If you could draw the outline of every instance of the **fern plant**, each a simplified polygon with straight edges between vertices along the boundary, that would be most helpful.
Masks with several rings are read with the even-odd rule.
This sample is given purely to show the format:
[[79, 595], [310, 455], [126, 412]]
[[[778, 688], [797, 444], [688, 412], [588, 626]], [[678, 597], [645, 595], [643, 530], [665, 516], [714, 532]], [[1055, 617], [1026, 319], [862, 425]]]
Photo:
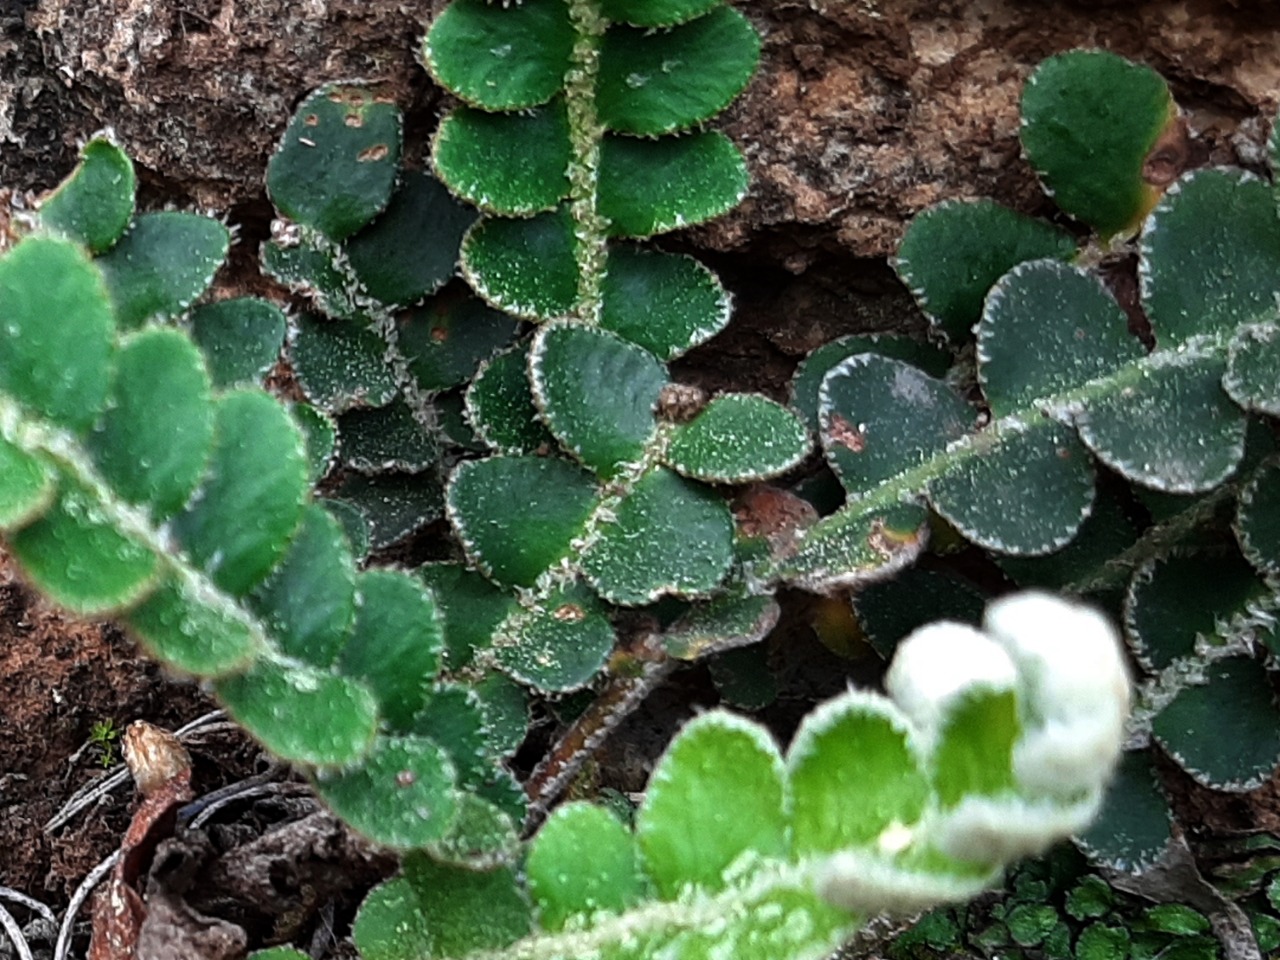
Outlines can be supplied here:
[[[895, 264], [941, 336], [958, 343], [973, 326], [973, 366], [940, 378], [927, 348], [899, 340], [830, 344], [806, 361], [794, 383], [796, 403], [816, 421], [827, 460], [843, 487], [847, 502], [758, 564], [755, 575], [823, 589], [863, 584], [891, 559], [918, 553], [935, 514], [968, 541], [991, 551], [1013, 580], [1096, 597], [1122, 611], [1128, 640], [1144, 673], [1127, 759], [1102, 821], [1082, 842], [1110, 866], [1138, 869], [1156, 860], [1169, 838], [1169, 809], [1150, 773], [1151, 739], [1204, 786], [1240, 792], [1258, 785], [1280, 762], [1269, 666], [1277, 601], [1274, 443], [1267, 422], [1277, 411], [1276, 335], [1280, 228], [1273, 185], [1245, 171], [1217, 168], [1172, 175], [1185, 157], [1186, 130], [1162, 81], [1154, 72], [1100, 51], [1076, 51], [1046, 60], [1029, 79], [1022, 103], [1025, 153], [1066, 211], [1098, 231], [1079, 252], [1073, 234], [983, 201], [946, 203], [921, 214], [909, 227]], [[1126, 256], [1136, 256], [1140, 301], [1124, 309], [1102, 279]], [[853, 602], [865, 618], [911, 588], [866, 586]], [[1133, 485], [1133, 497], [1154, 521], [1144, 533], [1135, 527], [1116, 492], [1116, 475]], [[961, 611], [972, 607], [974, 593], [943, 585], [939, 601]], [[977, 411], [963, 389], [975, 380], [983, 398]], [[940, 583], [937, 573], [912, 576], [912, 585]]]
[[1044, 595], [1028, 594], [1000, 601], [988, 610], [984, 632], [956, 624], [937, 624], [905, 640], [887, 680], [892, 699], [853, 690], [817, 708], [803, 722], [784, 758], [766, 729], [718, 709], [687, 723], [655, 768], [632, 831], [605, 808], [578, 801], [559, 807], [532, 842], [519, 872], [510, 865], [478, 873], [417, 854], [405, 859], [401, 876], [374, 890], [360, 911], [353, 934], [365, 960], [417, 957], [699, 957], [714, 949], [752, 957], [824, 957], [868, 917], [885, 908], [909, 913], [935, 903], [966, 899], [996, 880], [1004, 863], [1042, 848], [1089, 821], [1119, 747], [1128, 698], [1125, 670], [1114, 633], [1097, 614]]
[[[610, 815], [585, 805], [563, 806], [530, 849], [525, 866], [543, 933], [526, 935], [534, 914], [514, 884], [512, 824], [470, 775], [489, 766], [467, 751], [466, 692], [429, 684], [442, 646], [431, 598], [414, 578], [385, 569], [355, 573], [341, 525], [307, 495], [309, 468], [301, 429], [282, 405], [256, 387], [213, 388], [204, 356], [187, 333], [164, 320], [182, 306], [157, 307], [141, 330], [122, 333], [102, 266], [51, 217], [0, 261], [0, 316], [5, 321], [3, 510], [7, 542], [35, 586], [76, 613], [121, 617], [150, 652], [177, 669], [208, 679], [234, 716], [276, 753], [310, 768], [317, 791], [348, 822], [380, 843], [419, 851], [406, 857], [404, 876], [377, 890], [363, 908], [357, 931], [365, 955], [437, 955], [510, 945], [517, 955], [637, 955], [659, 947], [684, 957], [718, 941], [812, 957], [831, 948], [856, 927], [861, 911], [967, 897], [995, 880], [1005, 861], [1040, 848], [1092, 816], [1117, 749], [1129, 692], [1114, 635], [1097, 615], [1036, 596], [993, 608], [985, 634], [945, 624], [905, 645], [889, 684], [897, 702], [852, 692], [813, 714], [784, 760], [762, 727], [717, 711], [692, 724], [672, 746], [652, 783], [634, 840]], [[1073, 642], [1046, 644], [1028, 627], [1050, 614]], [[89, 158], [58, 194], [64, 204], [93, 183]], [[742, 819], [726, 817], [719, 800], [728, 790], [749, 808]], [[58, 378], [32, 375], [39, 362], [58, 364]], [[205, 221], [183, 217], [173, 222], [208, 231]], [[124, 156], [108, 144], [96, 150], [117, 161]], [[127, 263], [155, 267], [136, 250]]]
[[[506, 711], [511, 749], [519, 742], [516, 686], [558, 695], [590, 684], [615, 650], [618, 608], [648, 607], [662, 598], [709, 599], [676, 625], [662, 657], [687, 658], [760, 637], [777, 618], [771, 599], [747, 596], [737, 572], [734, 518], [718, 485], [746, 483], [790, 471], [813, 450], [810, 434], [796, 414], [760, 395], [705, 396], [671, 380], [666, 363], [714, 336], [729, 321], [730, 299], [712, 272], [695, 260], [634, 242], [717, 216], [737, 203], [746, 191], [745, 162], [723, 133], [700, 129], [739, 93], [755, 70], [760, 42], [745, 18], [723, 3], [671, 4], [658, 11], [639, 4], [541, 3], [502, 7], [479, 2], [450, 5], [432, 25], [422, 59], [437, 80], [464, 102], [442, 119], [431, 146], [434, 173], [400, 172], [400, 114], [373, 91], [345, 84], [320, 89], [300, 105], [268, 170], [268, 189], [283, 218], [262, 256], [267, 272], [310, 299], [317, 312], [297, 318], [288, 353], [304, 393], [336, 421], [339, 469], [329, 494], [367, 517], [378, 549], [437, 518], [442, 504], [460, 545], [459, 558], [421, 568], [445, 610], [448, 668]], [[456, 261], [475, 295], [447, 283]], [[537, 327], [516, 342], [519, 320]]]
[[[823, 445], [851, 503], [806, 533], [798, 550], [765, 566], [761, 575], [823, 587], [856, 579], [857, 565], [876, 569], [889, 544], [918, 545], [929, 505], [970, 541], [1001, 554], [1038, 555], [1060, 550], [1073, 539], [1094, 502], [1094, 459], [1148, 486], [1181, 493], [1209, 489], [1224, 480], [1242, 456], [1245, 416], [1218, 387], [1194, 389], [1212, 375], [1192, 367], [1177, 348], [1199, 330], [1179, 329], [1152, 354], [1128, 330], [1127, 316], [1093, 274], [1064, 262], [1076, 252], [1068, 233], [987, 202], [944, 204], [917, 217], [908, 230], [895, 263], [940, 334], [955, 340], [975, 326], [977, 370], [989, 421], [980, 424], [973, 408], [955, 388], [897, 355], [829, 350], [806, 364], [796, 401], [816, 410]], [[1024, 143], [1046, 180], [1074, 199], [1071, 210], [1109, 230], [1144, 214], [1152, 191], [1143, 178], [1144, 158], [1171, 122], [1171, 98], [1158, 75], [1108, 54], [1083, 52], [1048, 60], [1029, 81], [1024, 99]], [[1174, 238], [1153, 260], [1161, 277], [1149, 277], [1148, 289], [1159, 286], [1168, 310], [1195, 311], [1181, 291], [1163, 292], [1194, 254], [1197, 216], [1233, 192], [1208, 173], [1197, 194], [1160, 218]], [[1123, 212], [1090, 208], [1091, 189], [1096, 204], [1127, 196]], [[1152, 409], [1161, 409], [1170, 430], [1145, 430]], [[1216, 323], [1234, 331], [1238, 315], [1224, 308]], [[1084, 177], [1071, 161], [1079, 155], [1091, 158]], [[1205, 262], [1200, 300], [1214, 275]]]
[[309, 494], [314, 465], [328, 455], [281, 403], [255, 384], [275, 362], [286, 325], [278, 307], [250, 298], [195, 305], [227, 253], [230, 232], [216, 220], [183, 212], [134, 213], [134, 176], [128, 158], [107, 138], [88, 143], [79, 169], [43, 203], [26, 236], [0, 260], [0, 405], [3, 409], [2, 507], [5, 546], [40, 592], [78, 615], [117, 617], [149, 653], [175, 671], [209, 681], [230, 714], [273, 752], [307, 769], [324, 800], [369, 837], [396, 848], [446, 841], [461, 803], [458, 785], [476, 766], [460, 741], [428, 718], [449, 691], [435, 686], [442, 644], [435, 603], [419, 580], [391, 570], [358, 571], [342, 525]]
[[[422, 59], [437, 80], [466, 103], [444, 118], [433, 142], [433, 162], [444, 184], [483, 211], [461, 244], [461, 271], [491, 305], [540, 324], [531, 342], [486, 364], [466, 392], [467, 414], [478, 435], [497, 455], [460, 465], [450, 478], [445, 507], [471, 564], [500, 586], [517, 589], [490, 642], [497, 661], [519, 680], [549, 691], [579, 688], [598, 671], [615, 643], [609, 605], [645, 606], [664, 596], [695, 597], [711, 594], [727, 580], [734, 565], [734, 528], [727, 502], [706, 483], [740, 483], [785, 472], [807, 456], [811, 440], [794, 414], [760, 396], [726, 395], [682, 415], [671, 411], [679, 389], [664, 364], [714, 335], [729, 319], [729, 299], [711, 273], [692, 259], [628, 243], [717, 216], [737, 203], [746, 191], [745, 165], [736, 148], [719, 132], [695, 129], [731, 102], [753, 73], [760, 45], [746, 19], [725, 4], [530, 4], [509, 8], [465, 2], [453, 4], [432, 24]], [[534, 62], [513, 70], [510, 51], [523, 49]], [[532, 34], [543, 42], [535, 53], [523, 39]]]
[[[13, 336], [34, 341], [11, 352], [12, 392], [29, 420], [66, 428], [48, 441], [14, 443], [9, 537], [33, 584], [74, 611], [123, 618], [151, 653], [176, 670], [209, 680], [230, 711], [273, 752], [310, 768], [319, 794], [358, 829], [385, 844], [483, 860], [489, 840], [500, 854], [524, 812], [521, 790], [497, 760], [520, 743], [527, 718], [521, 684], [557, 692], [586, 684], [614, 645], [611, 604], [642, 605], [668, 592], [692, 597], [716, 592], [734, 564], [731, 513], [709, 481], [737, 483], [789, 469], [812, 445], [798, 417], [760, 396], [715, 397], [697, 417], [654, 416], [670, 385], [664, 363], [717, 332], [728, 321], [728, 295], [697, 261], [615, 241], [657, 233], [721, 213], [746, 191], [743, 159], [721, 134], [691, 131], [732, 99], [753, 73], [759, 43], [745, 19], [726, 7], [674, 9], [655, 34], [642, 11], [604, 13], [586, 4], [555, 20], [550, 49], [570, 35], [569, 63], [601, 68], [586, 81], [567, 65], [547, 116], [562, 115], [571, 170], [552, 206], [572, 221], [573, 309], [540, 313], [538, 337], [502, 354], [527, 312], [479, 280], [494, 238], [547, 222], [498, 216], [489, 201], [479, 223], [430, 175], [400, 170], [401, 116], [377, 91], [346, 83], [326, 86], [302, 102], [268, 168], [268, 190], [285, 219], [261, 253], [265, 270], [315, 307], [292, 317], [257, 299], [199, 303], [231, 240], [217, 221], [178, 212], [134, 215], [134, 178], [127, 156], [105, 139], [89, 144], [80, 169], [43, 204], [30, 238], [11, 254], [14, 312], [30, 315]], [[488, 447], [500, 454], [453, 469], [450, 507], [471, 565], [431, 564], [415, 580], [386, 570], [355, 571], [356, 562], [439, 516], [441, 478], [466, 450]], [[677, 622], [668, 647], [677, 659], [766, 630], [777, 614], [768, 602], [732, 595]], [[39, 278], [77, 260], [102, 347], [90, 356], [77, 333], [60, 353], [33, 333], [46, 309]], [[501, 126], [529, 116], [457, 111], [437, 136], [437, 169], [470, 162], [481, 174], [501, 168]], [[469, 31], [519, 29], [520, 9], [492, 24], [482, 3], [440, 18], [444, 56], [470, 62]], [[53, 368], [68, 364], [72, 340], [92, 390], [67, 402], [81, 417], [63, 424], [40, 404]], [[307, 401], [284, 408], [254, 386], [274, 364], [283, 334], [291, 372]], [[508, 495], [530, 482], [539, 524], [515, 524]], [[573, 371], [601, 366], [623, 377], [622, 404], [595, 409], [618, 392], [608, 375], [581, 388]], [[448, 284], [462, 241], [464, 274], [504, 313]], [[495, 439], [509, 425], [537, 436], [538, 458]], [[635, 114], [636, 76], [653, 69], [648, 105]], [[473, 378], [464, 423], [448, 393]], [[556, 265], [531, 258], [522, 271], [535, 284]], [[719, 59], [695, 67], [688, 56], [714, 40]], [[623, 170], [683, 186], [663, 195]], [[470, 200], [481, 197], [455, 169], [449, 187]], [[61, 547], [76, 526], [95, 554]], [[68, 478], [42, 465], [65, 447]], [[163, 397], [171, 419], [145, 420]], [[87, 500], [62, 505], [68, 483]], [[665, 77], [680, 56], [689, 70]]]
[[[734, 527], [717, 498], [691, 497], [699, 480], [734, 484], [781, 474], [805, 456], [805, 438], [794, 417], [758, 398], [722, 397], [687, 415], [662, 364], [723, 325], [728, 302], [708, 274], [691, 260], [617, 242], [722, 210], [733, 175], [712, 146], [704, 149], [710, 183], [677, 218], [635, 218], [609, 189], [609, 158], [632, 150], [639, 171], [675, 128], [704, 119], [730, 99], [742, 70], [722, 69], [718, 90], [683, 121], [632, 129], [604, 94], [611, 53], [630, 65], [649, 40], [666, 56], [680, 31], [636, 33], [680, 20], [709, 30], [713, 5], [674, 5], [661, 24], [625, 7], [455, 4], [435, 23], [424, 52], [433, 75], [466, 102], [439, 125], [432, 159], [443, 183], [482, 211], [461, 239], [462, 273], [489, 305], [540, 325], [532, 339], [494, 355], [492, 345], [467, 355], [465, 414], [475, 436], [464, 435], [437, 390], [403, 375], [422, 354], [405, 351], [407, 322], [358, 275], [356, 242], [277, 200], [302, 229], [283, 232], [276, 274], [295, 281], [346, 324], [325, 331], [381, 349], [365, 328], [383, 332], [392, 373], [366, 366], [381, 388], [347, 390], [361, 402], [390, 403], [399, 389], [413, 418], [494, 455], [456, 467], [443, 499], [468, 561], [425, 568], [458, 632], [450, 660], [465, 672], [493, 668], [539, 690], [562, 691], [588, 683], [613, 648], [613, 605], [646, 605], [662, 594], [723, 596], [667, 633], [666, 648], [685, 656], [760, 636], [769, 623], [768, 594], [783, 584], [824, 592], [857, 585], [863, 618], [881, 581], [922, 553], [933, 513], [1001, 558], [1015, 580], [1050, 576], [1046, 564], [1075, 570], [1055, 585], [1090, 593], [1080, 574], [1093, 563], [1109, 590], [1129, 590], [1131, 622], [1169, 547], [1202, 527], [1203, 505], [1127, 541], [1110, 498], [1097, 492], [1097, 463], [1155, 492], [1187, 498], [1222, 488], [1243, 470], [1246, 415], [1273, 415], [1269, 358], [1275, 223], [1266, 184], [1234, 172], [1194, 172], [1164, 194], [1184, 160], [1185, 132], [1164, 82], [1150, 70], [1093, 50], [1052, 58], [1033, 77], [1024, 100], [1024, 147], [1065, 210], [1098, 230], [1101, 242], [1079, 250], [1073, 234], [982, 201], [930, 210], [911, 225], [896, 264], [942, 336], [958, 343], [975, 323], [982, 413], [942, 377], [947, 358], [902, 338], [849, 339], [816, 352], [795, 378], [795, 405], [809, 419], [844, 490], [846, 505], [820, 521], [772, 525], [747, 510]], [[1233, 625], [1234, 642], [1210, 651], [1186, 641], [1144, 688], [1133, 745], [1144, 744], [1152, 717], [1176, 756], [1218, 728], [1184, 720], [1203, 700], [1207, 676], [1234, 692], [1241, 727], [1270, 721], [1272, 708], [1252, 637], [1275, 598], [1266, 561], [1254, 557], [1235, 594], [1248, 618]], [[1110, 820], [1086, 842], [1112, 865], [1144, 864], [1163, 842], [1137, 855], [1106, 843], [1160, 835], [1167, 814], [1138, 754], [1131, 755], [1112, 809], [1138, 814], [1146, 833]], [[1130, 335], [1128, 318], [1088, 267], [1122, 246], [1142, 224], [1142, 297], [1157, 349]], [[1201, 773], [1214, 786], [1247, 787], [1276, 762], [1266, 740], [1224, 773]], [[277, 157], [312, 155], [314, 118], [307, 101]], [[1248, 503], [1267, 503], [1267, 468], [1248, 484]], [[640, 68], [622, 78], [643, 91], [650, 75]], [[1256, 531], [1271, 522], [1265, 507], [1248, 514]], [[306, 386], [306, 356], [295, 339], [294, 361]], [[513, 45], [516, 26], [542, 46]], [[636, 204], [664, 195], [646, 186]]]
[[[586, 716], [605, 725], [671, 665], [758, 641], [777, 620], [776, 589], [859, 590], [859, 614], [927, 577], [882, 584], [922, 553], [938, 516], [1030, 583], [1087, 540], [1108, 507], [1095, 482], [1100, 465], [1156, 494], [1213, 501], [1164, 503], [1171, 519], [1103, 556], [1106, 590], [1128, 590], [1128, 631], [1152, 677], [1142, 688], [1133, 746], [1153, 735], [1206, 783], [1247, 787], [1280, 756], [1271, 740], [1228, 757], [1203, 756], [1204, 679], [1231, 692], [1240, 728], [1273, 711], [1253, 636], [1274, 600], [1277, 465], [1244, 453], [1248, 421], [1276, 415], [1276, 217], [1271, 186], [1237, 171], [1194, 171], [1167, 190], [1184, 133], [1164, 82], [1148, 70], [1092, 51], [1049, 60], [1024, 98], [1026, 150], [1065, 209], [1101, 234], [1080, 254], [1071, 234], [985, 203], [945, 205], [912, 223], [897, 264], [945, 340], [975, 325], [979, 413], [940, 350], [894, 337], [849, 339], [822, 347], [796, 374], [793, 408], [750, 393], [707, 397], [672, 379], [667, 364], [726, 326], [730, 298], [705, 265], [640, 241], [723, 214], [746, 193], [745, 161], [723, 134], [703, 129], [750, 81], [760, 42], [743, 16], [716, 0], [530, 0], [512, 5], [454, 0], [434, 22], [422, 50], [427, 69], [462, 102], [443, 119], [432, 143], [433, 174], [403, 169], [400, 111], [373, 87], [326, 85], [301, 103], [268, 167], [267, 188], [281, 216], [262, 252], [263, 269], [308, 303], [290, 318], [260, 299], [202, 301], [232, 237], [216, 220], [173, 211], [135, 214], [133, 167], [116, 145], [98, 138], [0, 266], [0, 530], [34, 586], [78, 614], [116, 616], [169, 667], [209, 681], [230, 712], [270, 750], [305, 767], [323, 799], [363, 834], [407, 853], [403, 875], [372, 894], [356, 927], [367, 960], [405, 956], [695, 956], [725, 945], [752, 955], [819, 956], [873, 912], [965, 898], [995, 881], [1005, 863], [1086, 827], [1117, 751], [1127, 689], [1111, 637], [1093, 616], [1037, 598], [995, 607], [984, 634], [950, 625], [904, 642], [888, 678], [894, 701], [850, 692], [811, 714], [784, 758], [761, 727], [716, 711], [688, 726], [656, 771], [633, 834], [594, 806], [562, 806], [519, 858], [525, 794], [502, 764], [525, 735], [528, 690], [556, 696], [613, 677]], [[1226, 597], [1249, 614], [1219, 646], [1159, 622], [1167, 590], [1186, 580], [1201, 524], [1228, 483], [1243, 555]], [[1156, 347], [1130, 335], [1127, 315], [1089, 268], [1141, 224], [1142, 302]], [[816, 434], [844, 501], [824, 518], [794, 493], [761, 484], [732, 511], [722, 488], [784, 477], [810, 455]], [[412, 575], [360, 563], [443, 518], [458, 546]], [[259, 388], [282, 343], [304, 403], [284, 405]], [[1083, 660], [1035, 641], [1028, 611], [1069, 624]], [[661, 624], [641, 637], [615, 629], [632, 609]], [[541, 771], [527, 786], [538, 816], [553, 793]], [[948, 601], [975, 613], [974, 591], [946, 589]], [[1100, 554], [1090, 545], [1070, 562], [1077, 574]]]

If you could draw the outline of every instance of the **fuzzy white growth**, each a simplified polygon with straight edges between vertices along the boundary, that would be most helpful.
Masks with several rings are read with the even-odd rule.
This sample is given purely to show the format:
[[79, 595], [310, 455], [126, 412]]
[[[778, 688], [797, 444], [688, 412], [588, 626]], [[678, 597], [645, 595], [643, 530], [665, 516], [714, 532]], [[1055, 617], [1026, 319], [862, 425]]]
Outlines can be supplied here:
[[850, 850], [833, 854], [818, 868], [815, 880], [815, 891], [826, 901], [841, 908], [866, 915], [884, 912], [899, 915], [909, 915], [942, 903], [959, 902], [971, 899], [998, 879], [998, 870], [987, 876], [962, 875], [905, 868], [881, 857]]
[[1024, 734], [1015, 748], [1014, 771], [1020, 785], [1033, 795], [1065, 797], [1095, 792], [1105, 783], [1120, 755], [1130, 696], [1129, 679], [1116, 632], [1103, 616], [1087, 607], [1043, 593], [1029, 592], [1002, 599], [989, 606], [983, 623], [988, 635], [1005, 649], [1016, 664], [1021, 682]]
[[[1034, 591], [1006, 598], [988, 606], [983, 631], [948, 621], [919, 629], [900, 644], [886, 680], [887, 689], [922, 741], [932, 740], [955, 699], [974, 687], [1018, 691], [1021, 735], [1014, 747], [1014, 786], [992, 795], [967, 795], [951, 806], [935, 800], [914, 823], [890, 822], [873, 842], [859, 849], [837, 851], [817, 866], [814, 889], [829, 903], [867, 915], [883, 911], [909, 913], [941, 903], [968, 899], [997, 879], [1004, 864], [1045, 851], [1054, 842], [1083, 830], [1097, 814], [1106, 780], [1120, 754], [1129, 702], [1129, 682], [1117, 633], [1101, 615], [1078, 604]], [[982, 869], [975, 874], [938, 865], [925, 852], [939, 853]]]
[[1060, 839], [1080, 832], [1092, 822], [1100, 805], [1102, 793], [1098, 788], [1075, 803], [1065, 803], [1052, 799], [1027, 800], [1019, 797], [968, 796], [949, 812], [939, 826], [934, 838], [939, 849], [958, 859], [975, 863], [1003, 864], [1025, 857], [1041, 854]]
[[943, 620], [918, 629], [899, 644], [885, 682], [889, 694], [916, 726], [926, 741], [937, 728], [948, 707], [957, 696], [977, 685], [997, 689], [1010, 689], [1016, 685], [1018, 678], [1014, 662], [1004, 648], [972, 626]]

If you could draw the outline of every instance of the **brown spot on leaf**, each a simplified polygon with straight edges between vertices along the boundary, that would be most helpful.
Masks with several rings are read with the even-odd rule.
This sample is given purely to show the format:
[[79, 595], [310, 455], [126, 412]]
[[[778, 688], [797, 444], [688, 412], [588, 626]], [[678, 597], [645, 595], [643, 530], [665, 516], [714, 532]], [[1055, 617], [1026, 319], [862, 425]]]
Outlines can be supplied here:
[[430, 333], [430, 337], [433, 342], [440, 343], [444, 343], [449, 339], [450, 333], [448, 327], [442, 325], [438, 326], [433, 326]]
[[866, 437], [863, 430], [838, 414], [834, 414], [831, 418], [827, 431], [828, 436], [831, 442], [844, 447], [854, 453], [860, 453], [864, 451], [866, 446]]
[[818, 519], [817, 511], [809, 502], [785, 490], [765, 484], [760, 484], [745, 491], [735, 504], [734, 515], [742, 535], [749, 537], [765, 537], [809, 526]]
[[313, 127], [318, 125], [319, 121], [318, 115], [312, 113], [305, 116], [304, 119], [304, 124]]
[[687, 423], [696, 417], [706, 405], [708, 397], [704, 390], [694, 385], [675, 383], [671, 383], [661, 388], [655, 407], [655, 413], [659, 419], [678, 424]]
[[882, 519], [878, 519], [873, 522], [871, 531], [868, 536], [868, 545], [886, 559], [891, 559], [901, 552], [914, 548], [919, 544], [922, 535], [920, 530], [901, 531], [893, 529], [887, 526]]
[[567, 603], [562, 605], [552, 612], [552, 617], [558, 621], [565, 622], [580, 622], [586, 618], [586, 612], [582, 607], [576, 604], [571, 603]]
[[389, 153], [389, 147], [385, 144], [380, 143], [371, 146], [361, 151], [357, 156], [358, 162], [374, 162], [379, 161], [387, 157]]
[[1190, 140], [1186, 120], [1178, 116], [1165, 127], [1144, 160], [1142, 171], [1142, 177], [1145, 182], [1162, 190], [1171, 184], [1186, 168], [1190, 154]]
[[416, 775], [413, 771], [407, 770], [402, 770], [397, 773], [395, 778], [397, 787], [406, 788], [412, 786], [416, 781]]
[[762, 483], [749, 489], [740, 496], [733, 506], [734, 518], [741, 535], [747, 538], [763, 538], [768, 545], [770, 554], [775, 560], [793, 555], [802, 532], [818, 520], [818, 514], [813, 505], [792, 493]]
[[363, 125], [363, 115], [357, 112], [349, 112], [344, 118], [345, 125], [352, 128], [361, 128]]

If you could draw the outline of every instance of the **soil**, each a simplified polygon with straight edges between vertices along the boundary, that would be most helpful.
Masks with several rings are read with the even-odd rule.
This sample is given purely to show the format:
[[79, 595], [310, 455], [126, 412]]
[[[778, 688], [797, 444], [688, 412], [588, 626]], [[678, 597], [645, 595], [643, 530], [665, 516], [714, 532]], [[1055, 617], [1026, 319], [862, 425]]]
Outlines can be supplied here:
[[[1018, 90], [1035, 62], [1074, 46], [1104, 46], [1159, 68], [1190, 115], [1199, 160], [1262, 168], [1263, 144], [1280, 95], [1280, 7], [1214, 0], [744, 0], [738, 4], [763, 33], [764, 59], [758, 77], [725, 118], [724, 129], [746, 148], [754, 183], [751, 197], [730, 216], [673, 242], [703, 255], [734, 294], [738, 311], [729, 332], [675, 364], [678, 378], [706, 389], [761, 390], [781, 400], [796, 362], [817, 345], [847, 332], [919, 330], [923, 321], [885, 262], [913, 213], [946, 197], [992, 196], [1027, 213], [1053, 213], [1016, 145]], [[172, 204], [224, 212], [239, 229], [240, 242], [218, 284], [229, 292], [263, 292], [252, 263], [273, 215], [261, 185], [265, 162], [294, 104], [321, 82], [358, 76], [381, 84], [407, 110], [409, 155], [420, 160], [441, 99], [414, 58], [414, 49], [442, 0], [305, 0], [0, 0], [0, 186], [22, 191], [49, 188], [74, 166], [77, 143], [110, 125], [138, 162], [144, 207]], [[52, 833], [43, 827], [76, 790], [104, 774], [99, 751], [86, 747], [95, 723], [145, 720], [171, 731], [215, 708], [194, 684], [166, 676], [111, 625], [77, 623], [40, 604], [0, 563], [0, 883], [62, 912], [85, 875], [118, 847], [136, 801], [126, 783]], [[273, 787], [232, 807], [206, 829], [178, 836], [157, 855], [157, 875], [171, 894], [240, 931], [199, 956], [240, 956], [244, 947], [293, 940], [324, 956], [343, 956], [340, 935], [363, 891], [393, 867], [320, 812], [239, 733], [224, 727], [189, 742], [197, 797], [257, 775]], [[715, 697], [705, 674], [694, 671], [654, 696], [600, 757], [611, 786], [639, 790], [654, 754], [682, 718]], [[1171, 771], [1167, 783], [1186, 820], [1223, 834], [1280, 829], [1280, 781], [1247, 795], [1211, 794]], [[841, 685], [844, 672], [808, 634], [797, 599], [787, 642], [802, 651], [799, 689], [815, 676]], [[771, 719], [783, 735], [804, 707], [800, 696], [781, 705]], [[198, 956], [166, 940], [169, 956]], [[31, 943], [48, 957], [48, 932]]]
[[[118, 738], [103, 746], [91, 741], [94, 725], [110, 720], [118, 732], [137, 719], [173, 731], [217, 709], [215, 703], [191, 682], [168, 677], [113, 625], [72, 621], [43, 604], [15, 579], [7, 561], [0, 561], [0, 832], [0, 885], [45, 904], [61, 919], [76, 890], [95, 867], [119, 848], [138, 804], [129, 778], [54, 829], [46, 826], [81, 789], [102, 782], [121, 761]], [[363, 843], [318, 806], [307, 787], [264, 755], [232, 722], [211, 723], [183, 741], [192, 761], [192, 786], [198, 805], [231, 785], [258, 784], [255, 790], [198, 829], [182, 829], [160, 845], [148, 877], [164, 904], [143, 928], [156, 946], [138, 956], [211, 959], [225, 954], [207, 943], [208, 929], [221, 930], [235, 949], [225, 956], [243, 956], [245, 947], [316, 938], [333, 957], [332, 930], [348, 927], [354, 910], [371, 885], [394, 870], [394, 860]], [[48, 957], [57, 931], [39, 923], [27, 927], [26, 934], [37, 957]], [[84, 956], [90, 909], [81, 909], [71, 956]], [[30, 917], [24, 908], [0, 899], [25, 924]]]
[[[87, 746], [94, 724], [110, 720], [118, 729], [136, 718], [173, 729], [217, 707], [192, 685], [168, 680], [115, 626], [77, 623], [35, 601], [29, 591], [11, 578], [0, 589], [0, 772], [0, 848], [3, 852], [2, 882], [48, 903], [65, 903], [82, 878], [116, 846], [127, 822], [131, 788], [120, 789], [60, 830], [46, 834], [44, 826], [74, 791], [105, 773], [102, 750]], [[204, 774], [216, 779], [218, 767], [236, 775], [236, 745], [223, 738], [206, 753], [196, 749]]]

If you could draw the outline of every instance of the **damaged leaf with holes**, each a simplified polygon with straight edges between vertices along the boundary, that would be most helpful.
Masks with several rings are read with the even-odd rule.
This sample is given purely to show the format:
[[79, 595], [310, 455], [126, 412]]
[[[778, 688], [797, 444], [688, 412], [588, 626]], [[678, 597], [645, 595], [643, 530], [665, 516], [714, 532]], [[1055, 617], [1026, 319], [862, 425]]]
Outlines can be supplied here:
[[289, 123], [279, 148], [273, 155], [267, 169], [267, 190], [275, 206], [294, 222], [312, 228], [330, 240], [341, 241], [357, 231], [385, 209], [394, 187], [401, 147], [401, 116], [396, 106], [363, 87], [335, 85], [320, 88], [304, 100]]

